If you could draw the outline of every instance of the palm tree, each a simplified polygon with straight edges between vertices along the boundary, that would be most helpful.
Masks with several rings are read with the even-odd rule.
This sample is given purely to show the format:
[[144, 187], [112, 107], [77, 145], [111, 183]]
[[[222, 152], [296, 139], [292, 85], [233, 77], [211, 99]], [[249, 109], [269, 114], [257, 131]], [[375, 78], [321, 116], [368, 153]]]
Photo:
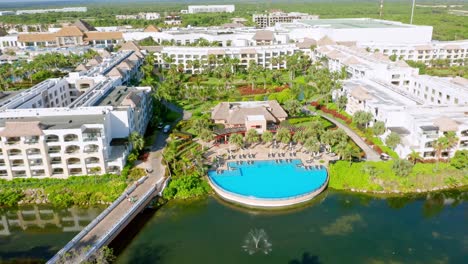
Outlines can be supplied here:
[[258, 134], [257, 130], [253, 129], [249, 129], [247, 132], [246, 137], [246, 141], [250, 144], [258, 142], [260, 138]]
[[364, 126], [367, 128], [369, 122], [372, 120], [373, 116], [370, 112], [362, 111], [357, 111], [353, 116], [353, 121], [360, 126]]
[[213, 140], [213, 134], [211, 130], [207, 128], [203, 128], [200, 133], [199, 135], [202, 140], [206, 142], [211, 142], [209, 141]]
[[408, 159], [412, 161], [413, 165], [415, 165], [417, 161], [422, 159], [422, 158], [419, 153], [420, 152], [418, 152], [413, 149], [411, 149], [411, 153], [408, 155]]
[[229, 138], [229, 143], [231, 143], [235, 145], [239, 148], [242, 148], [244, 145], [244, 140], [242, 135], [240, 134], [232, 134]]
[[442, 155], [442, 152], [447, 149], [450, 145], [448, 139], [444, 136], [443, 136], [439, 138], [434, 142], [433, 147], [436, 153], [436, 167], [437, 171], [439, 167], [439, 161]]
[[273, 133], [269, 131], [265, 131], [262, 135], [262, 140], [264, 143], [271, 142], [272, 142], [274, 138]]
[[134, 149], [138, 152], [142, 150], [144, 148], [145, 142], [144, 138], [137, 132], [135, 131], [131, 133], [129, 137], [129, 141], [130, 141]]
[[293, 141], [297, 142], [295, 143], [300, 143], [300, 144], [304, 143], [305, 139], [306, 141], [306, 136], [304, 132], [301, 130], [296, 132], [295, 133], [293, 136]]
[[276, 135], [276, 139], [285, 144], [291, 143], [290, 142], [291, 138], [291, 134], [289, 130], [289, 129], [283, 127], [278, 129]]
[[342, 150], [341, 155], [340, 155], [342, 159], [349, 160], [351, 166], [353, 156], [354, 157], [359, 157], [360, 152], [355, 146], [351, 144], [347, 144], [347, 146], [343, 149]]
[[289, 113], [290, 116], [296, 116], [300, 113], [302, 109], [302, 105], [298, 100], [294, 99], [289, 99], [291, 100], [287, 100], [284, 105], [285, 110]]
[[[451, 151], [449, 150], [457, 146], [459, 139], [454, 131], [448, 131], [445, 135], [446, 139], [447, 137], [448, 144], [447, 151]], [[450, 158], [450, 155], [449, 156]]]
[[308, 151], [312, 152], [316, 152], [320, 151], [320, 144], [318, 140], [314, 137], [310, 137], [305, 141], [304, 146]]

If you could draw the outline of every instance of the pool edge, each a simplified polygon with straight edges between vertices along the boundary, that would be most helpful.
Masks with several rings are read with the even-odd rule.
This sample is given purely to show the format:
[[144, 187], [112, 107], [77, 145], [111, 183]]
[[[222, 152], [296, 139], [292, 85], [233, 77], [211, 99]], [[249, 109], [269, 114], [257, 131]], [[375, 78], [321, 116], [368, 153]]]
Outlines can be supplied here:
[[225, 190], [212, 181], [211, 177], [207, 175], [209, 185], [212, 187], [216, 194], [226, 201], [236, 203], [242, 205], [246, 205], [250, 207], [267, 208], [282, 207], [286, 207], [295, 205], [303, 203], [311, 200], [317, 196], [321, 193], [328, 187], [329, 177], [328, 168], [325, 168], [326, 174], [326, 181], [322, 184], [320, 188], [308, 193], [297, 197], [281, 199], [267, 199], [263, 198], [261, 199], [253, 197], [249, 197], [238, 194], [232, 193]]

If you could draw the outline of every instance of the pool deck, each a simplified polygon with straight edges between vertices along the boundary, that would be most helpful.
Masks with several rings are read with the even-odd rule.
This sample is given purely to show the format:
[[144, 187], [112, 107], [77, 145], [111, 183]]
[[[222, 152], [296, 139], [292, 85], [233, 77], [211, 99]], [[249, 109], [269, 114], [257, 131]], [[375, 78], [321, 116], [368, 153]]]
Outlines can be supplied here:
[[[277, 148], [272, 148], [268, 142], [267, 144], [253, 144], [253, 147], [240, 150], [226, 144], [222, 144], [218, 146], [211, 146], [205, 156], [209, 160], [214, 162], [210, 163], [218, 170], [226, 170], [228, 162], [244, 161], [271, 160], [275, 160], [296, 159], [301, 160], [304, 165], [311, 166], [322, 165], [326, 167], [330, 161], [339, 159], [329, 154], [321, 153], [320, 157], [314, 159], [311, 154], [307, 152], [302, 148], [297, 146], [290, 151], [289, 145], [285, 146], [284, 145]], [[208, 177], [208, 181], [210, 185], [220, 197], [228, 201], [246, 206], [266, 208], [283, 207], [291, 206], [306, 202], [314, 198], [326, 189], [328, 185], [329, 178], [327, 170], [327, 180], [320, 188], [303, 195], [281, 199], [266, 199], [253, 197], [249, 197], [229, 192], [220, 187]], [[277, 155], [280, 153], [285, 153], [284, 157]], [[249, 157], [241, 157], [241, 155], [252, 155]], [[231, 152], [231, 158], [228, 160], [229, 152]], [[296, 154], [291, 156], [290, 153]], [[218, 159], [219, 162], [213, 161]], [[323, 160], [322, 164], [319, 160]], [[270, 154], [275, 154], [274, 157]]]

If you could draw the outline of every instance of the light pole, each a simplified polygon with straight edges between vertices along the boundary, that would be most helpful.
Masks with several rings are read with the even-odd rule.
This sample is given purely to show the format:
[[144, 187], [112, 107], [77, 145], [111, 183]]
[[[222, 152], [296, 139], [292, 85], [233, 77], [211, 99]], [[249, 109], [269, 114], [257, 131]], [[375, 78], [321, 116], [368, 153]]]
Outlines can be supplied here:
[[414, 23], [413, 22], [413, 17], [414, 13], [415, 3], [416, 0], [413, 0], [412, 3], [412, 8], [411, 15], [410, 24]]

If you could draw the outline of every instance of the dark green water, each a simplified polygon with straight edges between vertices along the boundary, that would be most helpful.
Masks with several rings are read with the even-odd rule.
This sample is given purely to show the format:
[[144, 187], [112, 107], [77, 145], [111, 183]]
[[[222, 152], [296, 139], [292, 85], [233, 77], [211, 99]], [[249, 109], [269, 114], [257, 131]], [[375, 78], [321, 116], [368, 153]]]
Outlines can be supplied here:
[[51, 257], [58, 251], [89, 223], [102, 212], [105, 208], [91, 208], [83, 209], [77, 208], [59, 209], [48, 206], [26, 206], [18, 208], [0, 208], [0, 263], [35, 263], [44, 262]]
[[[468, 249], [468, 192], [450, 192], [407, 198], [381, 199], [358, 195], [341, 193], [330, 191], [306, 207], [284, 212], [262, 212], [242, 209], [224, 203], [212, 198], [188, 202], [173, 201], [158, 210], [149, 220], [119, 255], [117, 263], [166, 263], [170, 264], [199, 263], [227, 264], [234, 263], [300, 263], [304, 264], [327, 263], [467, 263]], [[242, 246], [255, 250], [254, 244], [246, 241], [249, 231], [263, 229], [271, 246], [269, 255], [259, 251], [251, 255]], [[115, 243], [121, 246], [128, 243], [116, 240]], [[266, 248], [265, 244], [260, 243], [260, 248]]]

